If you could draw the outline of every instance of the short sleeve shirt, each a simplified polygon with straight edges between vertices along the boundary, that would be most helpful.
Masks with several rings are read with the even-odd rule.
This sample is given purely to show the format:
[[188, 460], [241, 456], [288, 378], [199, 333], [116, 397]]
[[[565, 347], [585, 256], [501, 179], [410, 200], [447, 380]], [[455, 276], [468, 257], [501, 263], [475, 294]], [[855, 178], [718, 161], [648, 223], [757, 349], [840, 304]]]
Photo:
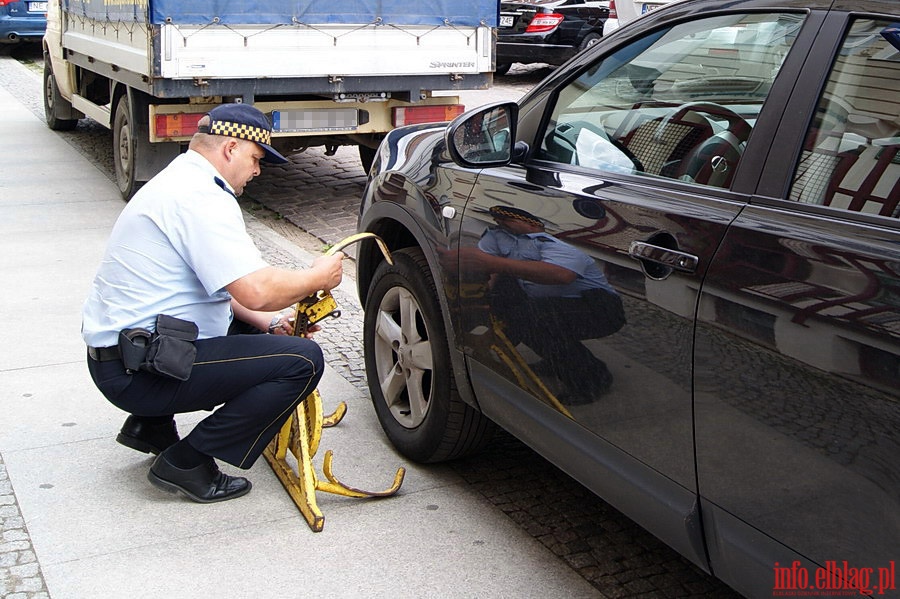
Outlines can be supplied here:
[[190, 150], [181, 155], [142, 188], [124, 208], [112, 230], [106, 250], [83, 308], [82, 334], [87, 345], [97, 347], [116, 345], [120, 329], [141, 327], [153, 331], [156, 315], [165, 314], [194, 322], [199, 326], [199, 339], [226, 335], [231, 319], [231, 296], [224, 288], [234, 281], [267, 266], [246, 230], [241, 209], [231, 191], [212, 165], [199, 153]]
[[529, 297], [579, 297], [583, 291], [599, 288], [609, 292], [615, 293], [602, 271], [591, 257], [575, 247], [543, 232], [516, 235], [498, 227], [492, 227], [485, 232], [478, 244], [479, 249], [490, 254], [517, 260], [542, 261], [568, 269], [577, 275], [575, 281], [566, 285], [551, 285], [519, 280], [520, 285]]

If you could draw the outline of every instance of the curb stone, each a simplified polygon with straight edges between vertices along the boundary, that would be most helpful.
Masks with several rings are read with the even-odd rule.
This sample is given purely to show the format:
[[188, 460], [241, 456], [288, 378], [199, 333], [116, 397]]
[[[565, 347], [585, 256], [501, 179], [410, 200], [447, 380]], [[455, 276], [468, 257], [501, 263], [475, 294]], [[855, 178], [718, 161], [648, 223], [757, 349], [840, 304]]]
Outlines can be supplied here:
[[1, 454], [0, 457], [0, 597], [7, 599], [49, 599], [43, 575], [32, 547], [26, 524], [21, 514]]

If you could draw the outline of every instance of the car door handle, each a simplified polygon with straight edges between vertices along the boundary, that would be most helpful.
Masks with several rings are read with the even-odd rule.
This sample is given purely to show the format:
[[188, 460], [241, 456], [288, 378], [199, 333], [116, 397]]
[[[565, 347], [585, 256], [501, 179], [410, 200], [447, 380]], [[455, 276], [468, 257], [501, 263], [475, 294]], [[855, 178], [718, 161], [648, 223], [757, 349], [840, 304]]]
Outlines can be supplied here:
[[633, 241], [630, 245], [628, 252], [630, 256], [639, 260], [644, 260], [656, 263], [682, 272], [691, 273], [695, 273], [699, 262], [698, 257], [691, 254], [644, 242], [637, 241]]

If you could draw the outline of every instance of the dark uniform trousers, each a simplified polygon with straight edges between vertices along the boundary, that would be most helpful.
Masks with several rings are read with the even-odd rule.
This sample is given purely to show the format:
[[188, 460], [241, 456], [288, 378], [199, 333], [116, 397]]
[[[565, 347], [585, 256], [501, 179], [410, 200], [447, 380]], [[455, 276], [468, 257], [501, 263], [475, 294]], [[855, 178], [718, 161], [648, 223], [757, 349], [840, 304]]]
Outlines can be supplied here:
[[205, 410], [214, 412], [196, 425], [185, 438], [197, 450], [240, 468], [250, 468], [299, 403], [316, 388], [324, 370], [323, 352], [315, 342], [299, 337], [258, 334], [231, 334], [224, 337], [196, 340], [197, 355], [189, 378], [184, 382], [140, 371], [127, 375], [120, 359], [101, 362], [88, 358], [89, 371], [97, 387], [111, 403], [125, 411], [138, 416], [160, 416]]
[[600, 289], [587, 290], [578, 298], [556, 297], [529, 298], [513, 277], [497, 277], [492, 290], [491, 310], [507, 327], [506, 334], [513, 343], [523, 342], [548, 363], [550, 367], [570, 391], [580, 391], [590, 395], [600, 393], [611, 384], [612, 376], [606, 364], [592, 353], [581, 341], [605, 337], [621, 329], [626, 320], [621, 298], [616, 294]]

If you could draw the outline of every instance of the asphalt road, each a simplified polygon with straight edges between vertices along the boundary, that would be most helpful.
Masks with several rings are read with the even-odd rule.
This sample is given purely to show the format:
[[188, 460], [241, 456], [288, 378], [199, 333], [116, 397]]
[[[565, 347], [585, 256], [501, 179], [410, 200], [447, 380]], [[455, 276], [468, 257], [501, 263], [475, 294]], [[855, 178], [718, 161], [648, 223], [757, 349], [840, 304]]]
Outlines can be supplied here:
[[[455, 462], [452, 466], [469, 484], [609, 598], [703, 597], [719, 599], [737, 597], [731, 590], [704, 573], [511, 436], [501, 433], [486, 451], [475, 457]], [[248, 186], [242, 203], [246, 211], [267, 223], [294, 242], [312, 251], [339, 240], [354, 230], [358, 203], [365, 180], [355, 147], [340, 148], [334, 156], [327, 156], [321, 148], [291, 156], [291, 162], [283, 167], [270, 167]], [[342, 318], [329, 322], [327, 332], [317, 337], [330, 363], [352, 384], [367, 389], [360, 344], [362, 319], [352, 284], [345, 283], [336, 297], [342, 309]], [[38, 115], [43, 116], [40, 79], [41, 63], [39, 46], [14, 49], [0, 48], [0, 60], [16, 59], [30, 68], [0, 80], [20, 101]], [[550, 72], [548, 67], [515, 65], [508, 75], [498, 78], [492, 90], [462, 94], [462, 101], [470, 107], [498, 100], [517, 99]], [[89, 120], [83, 120], [74, 132], [59, 134], [113, 179], [110, 131]]]

